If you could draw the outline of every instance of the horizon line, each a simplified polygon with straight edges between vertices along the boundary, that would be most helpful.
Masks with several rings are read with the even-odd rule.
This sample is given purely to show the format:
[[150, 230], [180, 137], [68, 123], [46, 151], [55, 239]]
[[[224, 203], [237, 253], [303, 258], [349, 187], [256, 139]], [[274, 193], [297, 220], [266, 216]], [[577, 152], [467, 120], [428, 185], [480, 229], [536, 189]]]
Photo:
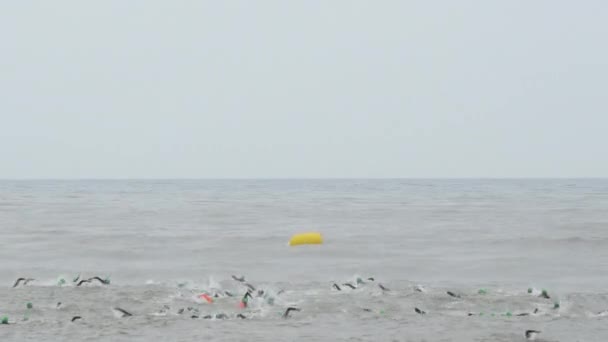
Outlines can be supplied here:
[[71, 178], [65, 177], [39, 177], [7, 178], [0, 177], [0, 181], [170, 181], [215, 180], [213, 181], [231, 180], [235, 181], [248, 180], [350, 180], [591, 180], [608, 179], [608, 176], [515, 176], [501, 177], [473, 176], [464, 176], [462, 177], [75, 177]]

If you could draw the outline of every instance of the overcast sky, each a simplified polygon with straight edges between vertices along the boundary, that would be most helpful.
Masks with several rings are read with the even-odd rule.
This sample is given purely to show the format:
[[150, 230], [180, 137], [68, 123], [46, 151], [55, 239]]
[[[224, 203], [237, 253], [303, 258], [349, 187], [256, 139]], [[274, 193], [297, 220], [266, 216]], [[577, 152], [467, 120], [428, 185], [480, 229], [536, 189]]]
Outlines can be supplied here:
[[553, 177], [608, 176], [608, 1], [351, 1], [260, 1], [106, 1], [3, 1], [0, 6], [0, 178], [168, 178], [239, 177]]

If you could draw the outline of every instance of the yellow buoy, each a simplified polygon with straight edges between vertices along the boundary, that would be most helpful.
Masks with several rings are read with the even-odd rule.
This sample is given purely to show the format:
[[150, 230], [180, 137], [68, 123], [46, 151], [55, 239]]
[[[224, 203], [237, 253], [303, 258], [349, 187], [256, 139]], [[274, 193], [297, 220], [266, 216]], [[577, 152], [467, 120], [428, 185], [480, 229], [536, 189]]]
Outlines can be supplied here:
[[305, 244], [322, 244], [323, 240], [321, 234], [316, 232], [308, 232], [310, 233], [295, 234], [290, 240], [288, 245], [293, 246]]

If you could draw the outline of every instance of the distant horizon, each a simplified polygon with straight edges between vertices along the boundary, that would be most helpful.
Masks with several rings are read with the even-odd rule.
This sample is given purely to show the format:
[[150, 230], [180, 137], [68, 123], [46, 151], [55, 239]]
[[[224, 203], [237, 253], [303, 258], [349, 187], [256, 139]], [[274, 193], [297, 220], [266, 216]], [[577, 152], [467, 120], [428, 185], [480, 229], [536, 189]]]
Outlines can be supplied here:
[[211, 181], [218, 180], [232, 180], [236, 181], [247, 180], [258, 180], [262, 181], [267, 180], [608, 180], [608, 176], [601, 176], [597, 177], [250, 177], [228, 177], [224, 178], [216, 177], [204, 177], [194, 178], [188, 177], [158, 178], [152, 177], [126, 178], [0, 178], [0, 181], [142, 181], [186, 181], [207, 180]]

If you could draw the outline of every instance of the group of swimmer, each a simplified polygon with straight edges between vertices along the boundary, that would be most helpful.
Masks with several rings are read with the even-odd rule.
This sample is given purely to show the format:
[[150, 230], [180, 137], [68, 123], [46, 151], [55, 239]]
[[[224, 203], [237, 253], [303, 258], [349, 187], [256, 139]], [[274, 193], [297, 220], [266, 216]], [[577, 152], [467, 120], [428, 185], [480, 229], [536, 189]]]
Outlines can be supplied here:
[[[367, 283], [361, 278], [357, 278], [356, 282], [356, 286], [351, 283], [343, 283], [341, 287], [347, 287], [353, 290], [357, 289], [357, 286]], [[451, 291], [446, 291], [447, 295], [454, 298], [461, 299], [462, 297], [461, 295]], [[546, 290], [542, 290], [538, 297], [547, 299], [551, 298]], [[413, 288], [415, 292], [427, 292], [421, 285], [417, 285]], [[417, 307], [415, 307], [413, 311], [421, 315], [425, 315], [427, 312]], [[391, 291], [388, 288], [380, 283], [377, 283], [378, 287], [384, 292]], [[337, 283], [333, 283], [332, 288], [338, 291], [342, 291], [342, 289]], [[530, 315], [530, 313], [519, 313], [514, 316], [526, 316]], [[533, 313], [535, 314], [539, 312], [539, 308], [535, 308]], [[372, 282], [376, 280], [372, 277], [366, 279]], [[487, 292], [484, 290], [480, 290], [479, 294], [484, 294]], [[474, 316], [476, 314], [470, 312], [466, 315], [470, 316]], [[559, 303], [554, 304], [554, 308], [559, 308]], [[528, 289], [528, 293], [532, 293], [533, 289]], [[364, 309], [364, 311], [371, 311], [368, 309]]]
[[[249, 300], [255, 297], [265, 297], [268, 304], [274, 304], [274, 297], [268, 297], [267, 299], [265, 290], [257, 290], [256, 287], [246, 281], [244, 276], [237, 277], [233, 274], [232, 279], [244, 286], [246, 290], [242, 298], [239, 303], [240, 308], [244, 309], [248, 307]], [[191, 307], [186, 308], [179, 308], [176, 313], [180, 315], [188, 313], [192, 319], [228, 319], [232, 316], [224, 313], [210, 314], [202, 316], [197, 308]], [[82, 279], [79, 273], [75, 278], [72, 279], [72, 284], [77, 287], [96, 282], [103, 286], [110, 285], [110, 281], [109, 277], [103, 278], [96, 276]], [[197, 297], [206, 300], [210, 303], [214, 302], [212, 298], [229, 297], [236, 297], [232, 292], [226, 290], [222, 291], [217, 291], [212, 294], [205, 292]], [[116, 318], [124, 318], [134, 316], [131, 312], [119, 307], [113, 307], [112, 312]], [[27, 286], [36, 280], [32, 278], [19, 277], [14, 283], [12, 287], [14, 288], [22, 286]], [[291, 313], [301, 311], [300, 307], [288, 306], [282, 314], [282, 318], [286, 319], [291, 317]], [[163, 308], [156, 315], [165, 314], [171, 309], [168, 305], [164, 305]], [[246, 319], [248, 318], [244, 313], [239, 313], [233, 316], [239, 319]], [[79, 315], [71, 317], [71, 322], [75, 322], [84, 318]], [[58, 285], [61, 286], [66, 285], [67, 281], [63, 278], [59, 278]], [[64, 303], [58, 302], [55, 309], [60, 309]], [[2, 324], [9, 324], [8, 319], [2, 321]], [[281, 290], [276, 294], [279, 295], [285, 291]]]
[[[356, 286], [351, 283], [343, 283], [342, 285], [343, 287], [347, 287], [351, 289], [356, 289], [359, 285], [366, 284], [366, 281], [362, 279], [364, 278], [358, 277], [357, 276], [356, 282]], [[380, 283], [377, 283], [378, 287], [384, 292], [387, 292], [391, 290], [389, 289]], [[342, 288], [336, 283], [332, 284], [332, 288], [336, 289], [338, 291], [342, 291]], [[375, 278], [369, 276], [366, 280], [370, 282], [375, 282]]]
[[[97, 281], [103, 285], [110, 285], [110, 280], [108, 276], [104, 279], [98, 276], [91, 277], [87, 279], [81, 279], [80, 273], [71, 281], [77, 286], [81, 286], [86, 283], [92, 283], [93, 281]], [[15, 288], [21, 285], [25, 286], [34, 281], [34, 278], [29, 278], [19, 277], [15, 282], [12, 287]], [[65, 285], [66, 283], [65, 278], [60, 278], [57, 285]]]
[[[239, 302], [239, 308], [244, 309], [249, 307], [250, 299], [259, 298], [270, 305], [274, 305], [274, 296], [280, 295], [285, 291], [281, 290], [272, 295], [262, 289], [258, 289], [246, 280], [244, 276], [238, 276], [232, 275], [232, 279], [243, 287], [244, 293]], [[194, 307], [183, 307], [177, 309], [176, 314], [181, 315], [189, 315], [191, 319], [208, 319], [223, 320], [232, 318], [241, 319], [248, 319], [247, 312], [240, 312], [232, 314], [221, 313], [201, 315], [199, 309]], [[362, 278], [358, 277], [355, 282], [333, 283], [331, 289], [336, 291], [355, 290], [368, 284], [374, 284], [384, 293], [392, 291], [373, 277]], [[96, 276], [84, 278], [78, 275], [71, 281], [74, 286], [78, 287], [86, 285], [92, 285], [96, 283], [102, 286], [110, 285], [109, 277], [104, 278]], [[204, 292], [196, 297], [211, 303], [217, 298], [228, 297], [238, 297], [234, 293], [227, 290], [216, 290], [212, 292]], [[113, 307], [112, 312], [116, 318], [125, 318], [134, 316], [134, 314], [120, 307]], [[287, 305], [282, 314], [282, 318], [287, 319], [291, 317], [293, 313], [300, 312], [301, 308], [291, 305]], [[24, 277], [19, 277], [13, 284], [13, 288], [30, 285], [36, 279]], [[540, 291], [530, 288], [527, 293], [543, 299], [552, 299], [546, 290]], [[539, 330], [530, 329], [524, 332], [526, 339], [533, 340], [540, 334]], [[452, 291], [445, 291], [447, 296], [457, 299], [463, 299], [462, 295]], [[155, 315], [166, 315], [171, 309], [167, 304]], [[525, 312], [514, 314], [514, 316], [526, 316], [540, 313], [536, 307], [532, 313]], [[418, 307], [414, 307], [414, 312], [419, 315], [427, 315], [427, 311]], [[413, 291], [423, 293], [428, 291], [420, 285], [415, 285]], [[71, 317], [71, 322], [83, 320], [83, 316], [78, 315]], [[57, 284], [61, 286], [69, 283], [61, 277]], [[483, 313], [476, 314], [470, 311], [467, 316], [482, 316]], [[598, 313], [599, 317], [608, 314], [608, 310]], [[1, 324], [9, 324], [8, 319], [3, 319]], [[553, 309], [559, 308], [559, 302], [555, 302]], [[481, 289], [478, 294], [485, 294], [487, 290]], [[62, 308], [62, 303], [58, 302], [56, 308]], [[363, 308], [364, 311], [372, 312], [371, 308]], [[509, 312], [506, 316], [512, 316]]]
[[[341, 292], [343, 287], [347, 287], [350, 289], [354, 290], [358, 288], [358, 286], [367, 283], [361, 278], [357, 278], [356, 285], [349, 283], [343, 283], [342, 287], [334, 282], [331, 288]], [[524, 335], [527, 340], [533, 341], [542, 331], [530, 329], [525, 331]], [[540, 293], [535, 295], [540, 298], [547, 299], [551, 298], [546, 290], [543, 289]], [[462, 299], [462, 295], [451, 291], [446, 291], [445, 294], [453, 298]], [[425, 288], [420, 285], [417, 285], [413, 288], [415, 292], [426, 292]], [[426, 315], [427, 312], [417, 307], [414, 307], [414, 312], [420, 315]], [[388, 288], [380, 283], [377, 283], [378, 287], [384, 292], [391, 291]], [[528, 316], [530, 313], [525, 312], [514, 315], [517, 316]], [[527, 293], [534, 294], [535, 290], [531, 288], [529, 288]], [[365, 280], [373, 282], [376, 280], [372, 277], [370, 277]], [[485, 294], [487, 290], [483, 289], [478, 292], [480, 294]], [[533, 314], [539, 313], [539, 309], [535, 307]], [[372, 310], [368, 308], [363, 308], [363, 311], [371, 312]], [[470, 312], [466, 316], [473, 316], [477, 314]], [[555, 303], [553, 308], [559, 308], [559, 304]], [[597, 314], [602, 315], [603, 311]], [[481, 312], [480, 315], [484, 315]]]

